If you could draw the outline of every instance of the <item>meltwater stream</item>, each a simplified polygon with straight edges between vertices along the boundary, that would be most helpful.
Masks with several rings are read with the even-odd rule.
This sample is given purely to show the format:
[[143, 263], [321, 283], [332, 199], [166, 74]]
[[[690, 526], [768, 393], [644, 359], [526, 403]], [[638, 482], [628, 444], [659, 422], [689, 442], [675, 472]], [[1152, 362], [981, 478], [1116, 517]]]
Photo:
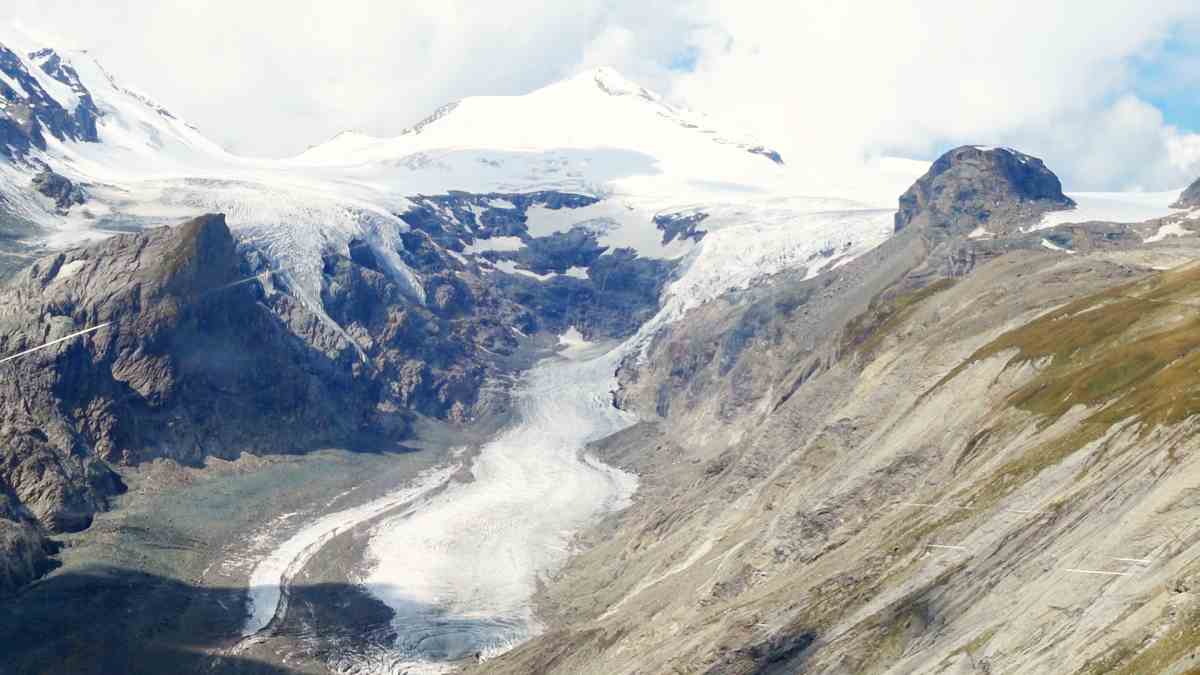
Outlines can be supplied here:
[[483, 447], [470, 468], [473, 481], [447, 482], [454, 467], [426, 473], [412, 485], [365, 505], [323, 516], [280, 544], [257, 565], [245, 643], [268, 631], [272, 619], [286, 610], [287, 588], [293, 575], [335, 534], [394, 509], [369, 534], [363, 577], [356, 581], [394, 610], [395, 644], [373, 646], [347, 663], [330, 664], [338, 671], [360, 673], [436, 672], [449, 662], [479, 654], [487, 657], [504, 651], [540, 631], [530, 605], [538, 580], [566, 562], [574, 535], [606, 513], [626, 507], [636, 487], [636, 478], [584, 454], [584, 445], [631, 425], [635, 418], [611, 406], [615, 367], [623, 351], [577, 345], [532, 367], [514, 391], [514, 424]]

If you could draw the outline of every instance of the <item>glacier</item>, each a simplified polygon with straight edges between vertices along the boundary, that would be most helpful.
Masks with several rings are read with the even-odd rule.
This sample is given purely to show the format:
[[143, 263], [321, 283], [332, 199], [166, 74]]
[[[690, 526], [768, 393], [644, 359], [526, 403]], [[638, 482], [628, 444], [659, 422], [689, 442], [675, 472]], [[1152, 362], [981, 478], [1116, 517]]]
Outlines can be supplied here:
[[[928, 165], [885, 157], [837, 188], [813, 180], [822, 168], [804, 166], [804, 157], [782, 157], [754, 139], [721, 131], [715, 121], [662, 100], [608, 68], [592, 69], [522, 96], [473, 97], [445, 107], [393, 139], [346, 132], [291, 159], [245, 158], [226, 151], [148, 97], [124, 86], [86, 52], [57, 52], [75, 68], [100, 112], [97, 143], [52, 139], [22, 162], [0, 162], [0, 188], [13, 212], [39, 226], [36, 247], [59, 249], [122, 231], [166, 224], [206, 211], [223, 212], [240, 245], [258, 251], [319, 316], [323, 254], [364, 240], [418, 301], [423, 300], [421, 278], [398, 255], [410, 226], [403, 219], [421, 196], [454, 192], [512, 194], [552, 190], [595, 198], [595, 204], [574, 209], [530, 208], [527, 227], [535, 238], [583, 226], [610, 250], [627, 246], [643, 257], [680, 261], [677, 274], [664, 291], [657, 315], [621, 345], [590, 345], [574, 330], [563, 336], [563, 349], [526, 371], [514, 393], [516, 412], [512, 425], [482, 447], [467, 468], [471, 481], [457, 480], [457, 465], [428, 473], [367, 504], [313, 517], [258, 559], [248, 581], [243, 645], [265, 638], [287, 605], [289, 582], [329, 540], [352, 527], [371, 527], [364, 574], [356, 581], [394, 610], [397, 642], [338, 668], [350, 672], [440, 670], [446, 662], [478, 653], [487, 658], [543, 630], [531, 604], [539, 582], [566, 563], [578, 532], [635, 499], [636, 477], [597, 461], [585, 446], [636, 421], [610, 403], [617, 364], [689, 310], [778, 272], [800, 269], [813, 278], [865, 253], [892, 235], [893, 183], [911, 183]], [[35, 161], [86, 187], [89, 201], [64, 213], [27, 188]], [[657, 217], [703, 215], [703, 237], [667, 239], [655, 223]], [[455, 258], [521, 248], [519, 237], [478, 238]], [[31, 74], [41, 69], [31, 54], [46, 46], [23, 43], [18, 54]], [[79, 104], [76, 94], [47, 83], [66, 108]], [[525, 274], [507, 260], [491, 268]]]

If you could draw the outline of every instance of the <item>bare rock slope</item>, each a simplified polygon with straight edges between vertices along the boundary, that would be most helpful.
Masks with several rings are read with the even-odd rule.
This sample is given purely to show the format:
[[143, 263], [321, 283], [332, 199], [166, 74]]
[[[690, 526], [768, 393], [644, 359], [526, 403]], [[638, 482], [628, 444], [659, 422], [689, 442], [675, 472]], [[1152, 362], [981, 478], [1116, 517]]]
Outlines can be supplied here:
[[[240, 283], [239, 259], [223, 217], [211, 214], [176, 227], [116, 237], [97, 246], [43, 259], [20, 273], [0, 293], [0, 343], [5, 354], [15, 354], [92, 328], [88, 333], [6, 361], [0, 387], [0, 486], [11, 507], [0, 516], [25, 532], [27, 551], [45, 550], [35, 533], [82, 530], [123, 486], [113, 467], [164, 457], [191, 464], [211, 455], [230, 457], [244, 451], [299, 450], [346, 439], [360, 432], [404, 424], [377, 411], [377, 384], [339, 363], [356, 358], [352, 352], [322, 353], [295, 335], [265, 303], [260, 286]], [[10, 575], [9, 584], [35, 570], [23, 561], [24, 575]]]
[[[653, 311], [674, 262], [641, 258], [629, 249], [608, 250], [583, 230], [532, 238], [525, 229], [527, 208], [573, 208], [596, 201], [579, 195], [548, 192], [502, 196], [461, 193], [421, 199], [437, 207], [407, 213], [411, 226], [393, 252], [358, 239], [322, 251], [319, 298], [296, 291], [287, 269], [274, 269], [259, 248], [235, 240], [221, 215], [207, 215], [180, 225], [117, 236], [96, 244], [39, 259], [0, 286], [0, 354], [11, 355], [48, 345], [0, 363], [0, 534], [0, 594], [12, 590], [46, 570], [54, 547], [44, 535], [81, 530], [122, 491], [121, 468], [161, 458], [196, 466], [209, 457], [232, 459], [241, 454], [300, 453], [325, 447], [377, 449], [400, 447], [415, 414], [461, 425], [504, 406], [503, 386], [483, 387], [489, 376], [508, 369], [525, 335], [577, 326], [587, 337], [631, 334]], [[528, 247], [468, 257], [461, 252], [478, 237], [523, 236]], [[417, 290], [387, 263], [392, 252], [415, 272]], [[519, 253], [522, 267], [508, 274], [495, 267]], [[561, 273], [575, 265], [589, 268], [583, 279]]]
[[[1190, 673], [1200, 652], [1199, 532], [1194, 526], [1200, 459], [1195, 433], [1200, 392], [1200, 264], [1156, 272], [1157, 262], [1200, 254], [1195, 240], [1100, 246], [1073, 255], [1046, 250], [1020, 234], [985, 242], [958, 238], [986, 221], [921, 201], [897, 236], [870, 255], [815, 281], [786, 276], [695, 310], [661, 335], [643, 361], [631, 360], [622, 367], [619, 402], [648, 421], [596, 444], [597, 453], [640, 474], [643, 481], [634, 506], [590, 534], [587, 549], [546, 589], [542, 604], [552, 631], [481, 669], [501, 673]], [[995, 168], [988, 176], [939, 183], [950, 194], [980, 182], [1009, 180]], [[1011, 226], [1029, 201], [997, 205]], [[939, 181], [937, 168], [918, 185]]]

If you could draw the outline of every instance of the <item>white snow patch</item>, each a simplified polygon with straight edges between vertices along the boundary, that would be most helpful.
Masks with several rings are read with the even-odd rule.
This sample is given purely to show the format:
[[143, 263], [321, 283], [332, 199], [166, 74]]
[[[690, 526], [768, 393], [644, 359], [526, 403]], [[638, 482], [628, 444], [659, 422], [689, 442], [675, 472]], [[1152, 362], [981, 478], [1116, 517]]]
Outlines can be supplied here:
[[1055, 251], [1063, 252], [1074, 255], [1075, 251], [1056, 245], [1052, 242], [1047, 239], [1043, 238], [1041, 241], [1041, 245], [1045, 248]]
[[[666, 289], [661, 311], [643, 326], [633, 340], [644, 347], [659, 329], [683, 316], [688, 310], [706, 303], [733, 289], [745, 288], [771, 274], [803, 266], [821, 268], [837, 257], [848, 260], [859, 256], [886, 240], [893, 232], [894, 210], [861, 209], [857, 210], [808, 213], [774, 210], [748, 211], [737, 219], [741, 224], [727, 224], [709, 232], [694, 252], [685, 260], [679, 278]], [[714, 219], [719, 226], [723, 219], [719, 217]]]
[[994, 235], [982, 226], [978, 226], [968, 234], [968, 238], [972, 239], [976, 239], [988, 237], [992, 237]]
[[1068, 223], [1080, 223], [1094, 221], [1125, 223], [1138, 223], [1167, 216], [1180, 211], [1169, 206], [1177, 200], [1182, 190], [1169, 191], [1171, 192], [1091, 193], [1067, 193], [1078, 204], [1075, 209], [1050, 212], [1044, 215], [1041, 221], [1033, 230], [1042, 229]]
[[87, 265], [87, 260], [80, 259], [72, 261], [61, 266], [53, 281], [58, 281], [68, 279], [74, 276]]
[[499, 251], [503, 252], [519, 250], [526, 245], [519, 237], [511, 236], [501, 236], [487, 239], [476, 239], [474, 243], [464, 247], [465, 254], [477, 254], [486, 251]]
[[500, 271], [510, 274], [517, 274], [530, 277], [542, 281], [546, 281], [553, 278], [558, 275], [554, 273], [539, 274], [526, 269], [518, 268], [516, 262], [509, 260], [499, 260], [494, 263], [495, 268]]
[[675, 259], [685, 255], [693, 246], [692, 242], [677, 240], [669, 244], [662, 244], [662, 232], [653, 224], [654, 210], [644, 207], [638, 207], [627, 201], [616, 198], [608, 198], [588, 206], [572, 209], [566, 208], [552, 209], [536, 204], [527, 211], [527, 227], [530, 235], [534, 237], [548, 236], [557, 232], [566, 232], [577, 226], [582, 227], [596, 234], [600, 245], [608, 247], [610, 251], [621, 248], [631, 248], [643, 257]]
[[569, 329], [559, 336], [558, 341], [561, 348], [558, 353], [559, 355], [569, 359], [576, 358], [595, 346], [595, 343], [587, 341], [574, 325], [569, 328]]
[[1194, 232], [1183, 227], [1180, 222], [1176, 221], [1161, 225], [1155, 234], [1143, 240], [1147, 243], [1157, 242], [1165, 239], [1169, 236], [1183, 237], [1190, 236], [1194, 236]]

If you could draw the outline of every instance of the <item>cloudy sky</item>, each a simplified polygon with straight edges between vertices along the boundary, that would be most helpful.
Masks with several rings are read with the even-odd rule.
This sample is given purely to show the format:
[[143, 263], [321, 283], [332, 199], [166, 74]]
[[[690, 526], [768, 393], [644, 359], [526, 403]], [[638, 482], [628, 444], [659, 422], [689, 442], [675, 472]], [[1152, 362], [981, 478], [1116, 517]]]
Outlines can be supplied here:
[[697, 108], [782, 150], [793, 163], [849, 164], [881, 154], [928, 159], [960, 143], [1008, 144], [1043, 157], [1072, 190], [1179, 188], [1200, 174], [1200, 6], [1195, 0], [811, 1], [705, 0], [653, 4], [640, 0], [373, 1], [225, 0], [110, 0], [82, 8], [75, 1], [41, 0], [0, 9], [0, 20], [16, 20], [76, 48], [87, 48], [123, 81], [143, 90], [236, 153], [271, 156], [291, 155], [346, 128], [381, 135], [394, 134], [446, 101], [476, 94], [520, 94], [593, 65], [610, 65], [673, 101]]

